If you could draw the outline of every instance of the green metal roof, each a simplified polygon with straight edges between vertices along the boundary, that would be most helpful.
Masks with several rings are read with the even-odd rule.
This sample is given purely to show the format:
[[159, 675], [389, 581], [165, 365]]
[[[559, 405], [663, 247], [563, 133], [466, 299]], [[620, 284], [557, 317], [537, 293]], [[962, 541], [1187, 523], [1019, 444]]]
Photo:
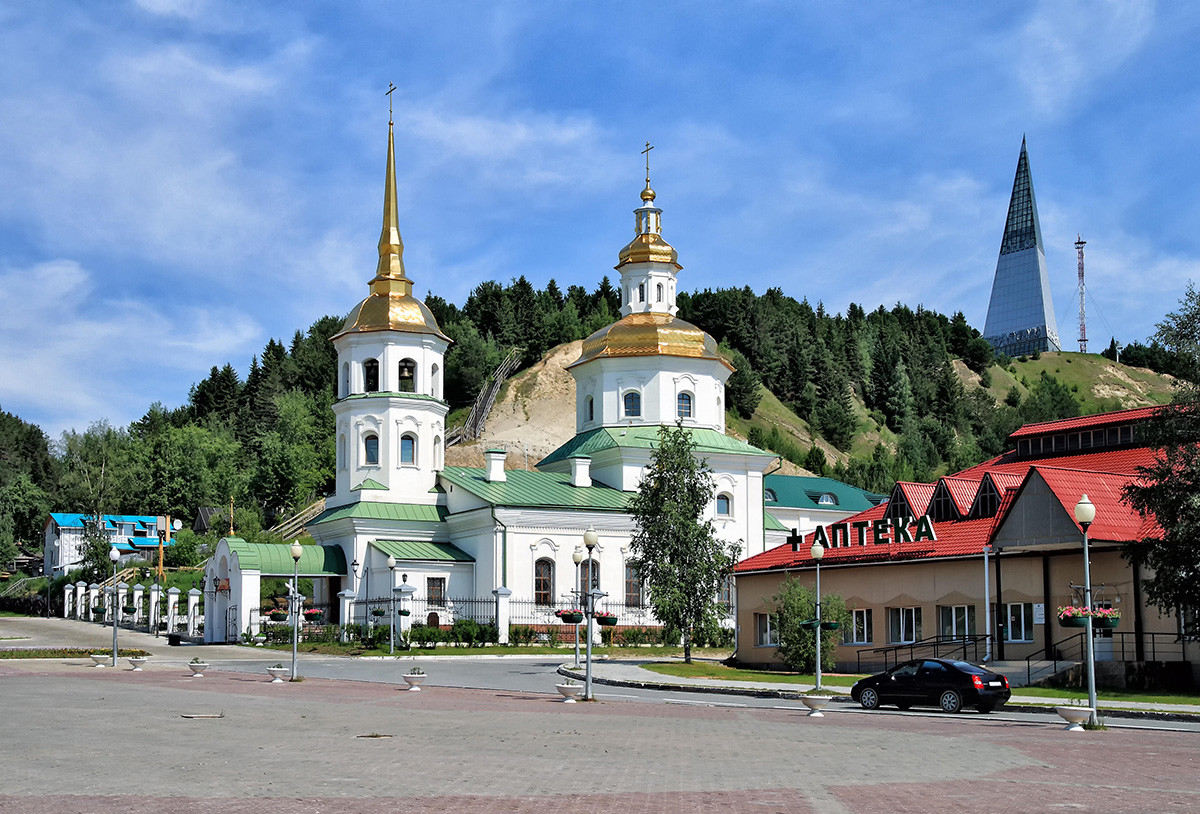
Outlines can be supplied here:
[[488, 482], [484, 468], [446, 467], [441, 474], [449, 482], [468, 491], [493, 505], [607, 510], [624, 511], [633, 495], [598, 483], [588, 487], [571, 486], [569, 475], [521, 470], [507, 470], [505, 482]]
[[373, 542], [372, 546], [387, 555], [393, 557], [398, 561], [430, 561], [475, 562], [474, 558], [453, 544], [440, 542], [385, 540], [380, 539]]
[[[841, 510], [856, 513], [876, 506], [888, 496], [875, 494], [830, 478], [780, 475], [772, 474], [764, 477], [765, 505], [793, 508], [812, 508]], [[819, 503], [821, 496], [826, 494], [833, 495], [834, 503]], [[773, 492], [777, 499], [772, 501], [766, 490]]]
[[410, 504], [361, 501], [343, 506], [327, 509], [317, 516], [309, 525], [313, 525], [348, 518], [354, 518], [418, 522], [440, 522], [445, 519], [447, 513], [444, 507], [422, 504]]
[[[249, 543], [240, 538], [228, 537], [223, 539], [231, 550], [237, 554], [242, 569], [256, 569], [267, 575], [292, 575], [294, 566], [289, 544]], [[298, 569], [300, 576], [340, 576], [348, 574], [343, 549], [339, 546], [302, 545]]]
[[359, 484], [352, 489], [352, 491], [365, 490], [386, 490], [387, 487], [375, 480], [370, 478], [366, 478]]
[[[576, 435], [541, 461], [538, 466], [582, 455], [592, 455], [600, 451], [615, 448], [631, 448], [654, 449], [658, 444], [658, 425], [620, 428], [600, 428]], [[775, 457], [772, 453], [765, 452], [745, 442], [710, 429], [696, 428], [683, 428], [689, 433], [698, 454], [702, 456], [710, 454], [736, 454], [766, 457]]]
[[768, 512], [764, 510], [763, 516], [764, 520], [764, 530], [768, 531], [775, 530], [789, 531], [789, 529]]

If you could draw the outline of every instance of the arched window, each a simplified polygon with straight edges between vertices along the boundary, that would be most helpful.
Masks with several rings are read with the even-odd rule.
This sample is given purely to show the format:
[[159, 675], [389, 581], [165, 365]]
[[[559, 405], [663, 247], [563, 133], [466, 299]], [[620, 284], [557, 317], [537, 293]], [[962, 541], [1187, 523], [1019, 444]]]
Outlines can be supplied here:
[[336, 457], [336, 464], [338, 469], [345, 469], [347, 465], [346, 458], [346, 438], [344, 434], [339, 436]]
[[404, 434], [400, 441], [400, 463], [403, 465], [407, 464], [411, 465], [415, 463], [416, 453], [416, 439], [414, 435], [410, 434]]
[[692, 418], [692, 397], [690, 393], [683, 392], [677, 395], [677, 414], [678, 418]]
[[375, 359], [369, 359], [363, 362], [364, 384], [364, 392], [377, 392], [379, 389], [379, 362]]
[[718, 517], [727, 517], [731, 516], [732, 500], [728, 494], [719, 494], [716, 499], [716, 512]]
[[776, 493], [770, 488], [764, 490], [764, 498], [766, 502], [779, 502]]
[[594, 404], [593, 397], [589, 396], [586, 399], [586, 419], [589, 423], [594, 420]]
[[537, 559], [535, 564], [534, 581], [534, 596], [536, 605], [547, 606], [552, 605], [554, 600], [554, 562], [548, 558]]
[[640, 393], [632, 391], [626, 393], [623, 398], [624, 414], [625, 417], [641, 417], [641, 412]]
[[434, 469], [439, 471], [444, 468], [443, 461], [444, 452], [443, 451], [441, 436], [435, 436], [434, 441]]
[[379, 440], [377, 435], [373, 434], [368, 434], [363, 438], [364, 450], [364, 464], [373, 466], [379, 464]]
[[644, 302], [646, 297], [645, 296], [645, 284], [641, 283], [638, 287], [638, 302]]
[[410, 359], [405, 359], [399, 362], [399, 392], [416, 392], [416, 365], [414, 361]]
[[625, 606], [641, 608], [644, 604], [643, 597], [643, 584], [641, 578], [640, 572], [636, 565], [631, 562], [627, 561], [625, 565]]
[[658, 283], [656, 290], [656, 301], [660, 303], [663, 301], [664, 288], [662, 284]]
[[598, 590], [600, 586], [599, 571], [599, 562], [593, 559], [589, 560], [585, 559], [580, 564], [580, 591], [582, 596], [588, 592], [590, 582], [590, 590]]
[[442, 390], [441, 381], [439, 375], [440, 370], [438, 364], [433, 364], [431, 370], [431, 395], [435, 398], [440, 399]]
[[348, 363], [343, 363], [342, 370], [342, 377], [340, 395], [344, 398], [350, 394], [350, 367]]

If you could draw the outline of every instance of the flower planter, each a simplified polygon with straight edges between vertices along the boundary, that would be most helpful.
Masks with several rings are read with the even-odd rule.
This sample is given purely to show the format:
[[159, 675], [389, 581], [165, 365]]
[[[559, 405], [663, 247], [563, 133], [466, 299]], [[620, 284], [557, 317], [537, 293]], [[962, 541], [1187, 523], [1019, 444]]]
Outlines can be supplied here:
[[557, 690], [563, 697], [564, 703], [576, 703], [576, 697], [583, 689], [583, 685], [577, 684], [555, 684]]
[[265, 634], [258, 634], [253, 637], [253, 639], [255, 646], [263, 646], [265, 643], [267, 638]]
[[376, 608], [371, 610], [371, 615], [375, 617], [382, 617], [386, 615], [386, 611], [380, 608]]
[[283, 683], [284, 677], [289, 675], [291, 669], [287, 667], [267, 667], [267, 672], [271, 675], [272, 679], [271, 683]]
[[1067, 722], [1066, 731], [1084, 731], [1084, 725], [1091, 717], [1094, 711], [1092, 708], [1080, 706], [1061, 706], [1055, 708], [1056, 713]]
[[201, 662], [189, 662], [188, 666], [191, 670], [194, 677], [203, 677], [203, 672], [209, 668], [209, 664]]
[[280, 622], [286, 621], [288, 615], [284, 612], [272, 612], [268, 615], [271, 621]]
[[[1120, 617], [1110, 617], [1092, 616], [1092, 626], [1094, 630], [1107, 629], [1114, 629], [1119, 625]], [[1087, 628], [1087, 617], [1083, 616], [1070, 616], [1068, 617], [1060, 617], [1059, 622], [1061, 627], [1072, 628]]]
[[420, 684], [425, 680], [426, 676], [425, 674], [417, 674], [410, 673], [401, 675], [405, 682], [409, 685], [407, 689], [410, 691], [420, 691], [421, 689]]
[[829, 703], [830, 699], [828, 696], [801, 696], [800, 701], [810, 710], [807, 717], [824, 717], [822, 710]]
[[143, 671], [143, 665], [148, 662], [148, 657], [130, 657], [128, 660], [132, 667], [132, 672]]
[[840, 627], [840, 623], [836, 621], [824, 621], [820, 623], [821, 630], [838, 630]]
[[406, 617], [411, 615], [411, 611], [406, 609], [397, 610], [398, 616]]
[[617, 617], [614, 615], [596, 615], [596, 622], [602, 626], [615, 626], [617, 623]]
[[112, 657], [108, 654], [90, 654], [90, 657], [93, 662], [93, 666], [98, 667], [105, 666], [112, 663]]
[[807, 630], [816, 630], [819, 623], [814, 619], [812, 620], [806, 620], [799, 623], [800, 627]]
[[583, 620], [583, 612], [561, 612], [558, 614], [560, 621], [566, 624], [580, 624]]
[[320, 624], [323, 620], [323, 613], [314, 613], [310, 614], [305, 614], [305, 621], [312, 624]]

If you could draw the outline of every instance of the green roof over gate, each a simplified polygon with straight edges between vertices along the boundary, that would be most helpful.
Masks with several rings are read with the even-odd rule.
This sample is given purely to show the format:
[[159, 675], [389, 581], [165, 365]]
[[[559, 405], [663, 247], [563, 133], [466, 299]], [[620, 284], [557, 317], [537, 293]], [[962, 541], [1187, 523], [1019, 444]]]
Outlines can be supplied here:
[[441, 474], [444, 479], [494, 505], [510, 506], [624, 511], [633, 495], [595, 482], [590, 487], [575, 487], [570, 484], [570, 476], [566, 474], [515, 470], [506, 471], [506, 482], [491, 482], [486, 479], [486, 471], [480, 468], [446, 467]]
[[790, 531], [786, 526], [768, 512], [764, 510], [763, 516], [764, 522], [764, 530], [769, 531], [775, 530]]
[[[287, 576], [292, 574], [294, 565], [289, 544], [249, 543], [239, 538], [228, 538], [223, 539], [232, 552], [237, 553], [241, 569], [258, 569], [262, 574]], [[302, 545], [298, 569], [300, 576], [343, 576], [348, 573], [343, 549], [339, 546]]]
[[[640, 427], [600, 428], [576, 435], [541, 461], [538, 466], [563, 460], [580, 455], [592, 455], [600, 451], [615, 448], [632, 448], [653, 449], [658, 446], [658, 426], [641, 426]], [[768, 457], [775, 457], [773, 453], [763, 451], [745, 442], [710, 429], [694, 428], [684, 428], [690, 435], [697, 452], [702, 456], [713, 454], [735, 454]]]
[[444, 507], [430, 505], [359, 501], [345, 506], [327, 509], [317, 516], [309, 525], [317, 524], [347, 518], [354, 518], [401, 521], [440, 522], [445, 519], [447, 513]]
[[453, 544], [440, 542], [387, 540], [374, 540], [371, 545], [385, 554], [393, 557], [398, 561], [428, 561], [475, 562], [474, 558]]

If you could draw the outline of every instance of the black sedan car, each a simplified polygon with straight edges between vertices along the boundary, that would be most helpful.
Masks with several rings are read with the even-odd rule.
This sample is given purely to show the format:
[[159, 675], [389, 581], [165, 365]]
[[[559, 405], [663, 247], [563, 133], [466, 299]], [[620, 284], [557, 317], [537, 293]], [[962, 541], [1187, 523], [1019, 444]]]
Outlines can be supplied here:
[[919, 659], [900, 664], [885, 672], [859, 680], [852, 688], [850, 696], [865, 709], [875, 709], [884, 704], [894, 704], [903, 710], [918, 705], [936, 706], [947, 712], [956, 713], [964, 706], [971, 706], [983, 713], [990, 712], [1008, 701], [1011, 695], [1007, 677], [964, 661], [941, 659]]

